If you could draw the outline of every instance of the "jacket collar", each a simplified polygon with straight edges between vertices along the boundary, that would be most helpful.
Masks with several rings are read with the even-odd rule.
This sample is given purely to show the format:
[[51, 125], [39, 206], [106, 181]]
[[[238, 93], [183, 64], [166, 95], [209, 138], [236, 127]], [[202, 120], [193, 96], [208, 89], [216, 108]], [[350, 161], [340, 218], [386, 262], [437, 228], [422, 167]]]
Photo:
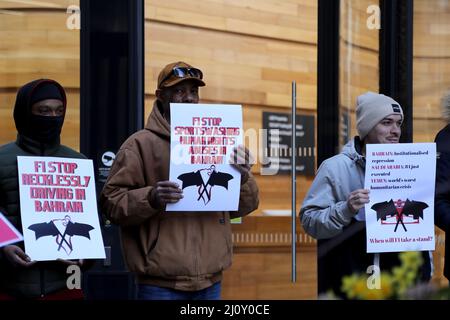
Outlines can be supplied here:
[[351, 160], [363, 167], [365, 167], [365, 158], [362, 154], [362, 151], [363, 145], [359, 137], [360, 136], [355, 136], [353, 139], [349, 140], [345, 146], [343, 148], [341, 152], [343, 154], [350, 158]]
[[354, 139], [354, 144], [355, 150], [359, 155], [363, 156], [363, 149], [364, 145], [359, 136], [355, 136]]
[[160, 110], [159, 103], [157, 99], [153, 104], [153, 108], [151, 113], [149, 116], [145, 129], [149, 130], [162, 137], [168, 140], [170, 140], [170, 125], [166, 119], [163, 116]]
[[29, 153], [39, 156], [50, 156], [57, 152], [60, 146], [60, 138], [51, 143], [42, 143], [34, 140], [26, 136], [21, 134], [17, 134], [16, 144], [22, 149]]

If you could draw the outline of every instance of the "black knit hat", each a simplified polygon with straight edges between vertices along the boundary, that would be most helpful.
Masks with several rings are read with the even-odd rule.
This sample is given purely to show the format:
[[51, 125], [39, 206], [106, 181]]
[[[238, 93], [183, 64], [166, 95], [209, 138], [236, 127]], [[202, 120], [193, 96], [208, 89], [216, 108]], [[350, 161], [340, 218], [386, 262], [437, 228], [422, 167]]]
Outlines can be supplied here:
[[55, 83], [51, 82], [44, 82], [33, 90], [30, 99], [30, 105], [32, 105], [37, 102], [48, 99], [55, 99], [63, 101], [63, 97], [62, 97], [60, 89]]
[[[17, 95], [14, 110], [14, 118], [16, 126], [19, 133], [30, 136], [31, 133], [29, 132], [31, 125], [30, 121], [31, 115], [31, 107], [33, 103], [40, 101], [43, 99], [58, 99], [62, 101], [65, 109], [66, 107], [66, 96], [63, 87], [56, 81], [49, 79], [37, 79], [26, 84], [19, 89]], [[58, 90], [56, 94], [54, 90]], [[50, 94], [43, 94], [48, 93]]]

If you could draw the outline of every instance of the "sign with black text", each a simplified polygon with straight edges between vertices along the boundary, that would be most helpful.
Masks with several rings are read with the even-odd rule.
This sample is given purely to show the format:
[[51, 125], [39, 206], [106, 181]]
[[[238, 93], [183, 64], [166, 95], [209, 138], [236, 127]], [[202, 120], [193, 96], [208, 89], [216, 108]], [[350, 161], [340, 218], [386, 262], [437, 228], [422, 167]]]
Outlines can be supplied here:
[[233, 149], [242, 143], [242, 107], [238, 105], [196, 104], [185, 104], [171, 103], [171, 140], [170, 181], [178, 183], [183, 192], [183, 198], [176, 203], [166, 205], [166, 211], [234, 211], [238, 210], [240, 191], [240, 172], [230, 164], [230, 157]]
[[31, 157], [17, 156], [20, 193], [20, 204], [25, 250], [32, 260], [40, 261], [62, 259], [70, 260], [75, 259], [88, 259], [105, 258], [105, 254], [97, 210], [97, 205], [92, 160], [50, 157]]
[[434, 223], [434, 201], [436, 158], [436, 143], [395, 143], [393, 144], [366, 144], [366, 163], [365, 188], [370, 190], [370, 202], [365, 205], [365, 214], [367, 234], [367, 252], [373, 253], [380, 252], [394, 252], [424, 250], [435, 250]]

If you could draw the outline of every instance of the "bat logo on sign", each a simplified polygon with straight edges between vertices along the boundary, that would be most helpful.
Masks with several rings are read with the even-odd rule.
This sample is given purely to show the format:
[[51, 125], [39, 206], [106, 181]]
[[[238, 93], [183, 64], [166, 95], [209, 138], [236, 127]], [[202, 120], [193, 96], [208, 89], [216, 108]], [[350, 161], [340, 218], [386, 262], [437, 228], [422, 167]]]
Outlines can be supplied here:
[[377, 216], [377, 220], [380, 220], [382, 224], [389, 217], [396, 217], [396, 223], [394, 231], [395, 233], [400, 223], [406, 233], [407, 230], [405, 226], [404, 217], [411, 217], [417, 221], [408, 223], [419, 223], [419, 218], [424, 219], [423, 215], [424, 211], [428, 206], [425, 202], [416, 201], [412, 201], [407, 198], [405, 202], [399, 199], [395, 202], [391, 199], [390, 201], [380, 202], [375, 204], [370, 208], [376, 211]]
[[[64, 249], [68, 255], [73, 251], [73, 247], [71, 239], [74, 236], [81, 236], [90, 239], [90, 235], [89, 232], [95, 228], [88, 224], [72, 222], [70, 216], [66, 215], [64, 219], [55, 219], [48, 222], [33, 224], [27, 228], [35, 232], [36, 240], [42, 237], [49, 236], [53, 236], [57, 238], [55, 240], [58, 246], [57, 250]], [[65, 230], [62, 232], [59, 230]]]
[[[212, 187], [217, 186], [223, 187], [228, 190], [228, 182], [234, 178], [231, 174], [216, 171], [214, 165], [212, 165], [208, 168], [202, 169], [192, 172], [181, 174], [177, 178], [182, 181], [182, 189], [192, 186], [198, 186], [198, 195], [197, 201], [202, 199], [205, 205], [209, 203], [211, 199], [212, 195]], [[203, 175], [202, 177], [202, 172], [206, 172], [205, 179]]]

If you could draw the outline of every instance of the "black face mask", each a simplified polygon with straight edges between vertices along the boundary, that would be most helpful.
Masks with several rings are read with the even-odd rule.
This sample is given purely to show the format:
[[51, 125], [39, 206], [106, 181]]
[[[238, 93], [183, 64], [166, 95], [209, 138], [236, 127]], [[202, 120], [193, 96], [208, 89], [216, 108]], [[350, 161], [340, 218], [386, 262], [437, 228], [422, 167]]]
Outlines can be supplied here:
[[28, 136], [34, 140], [44, 143], [50, 143], [56, 141], [60, 134], [63, 125], [64, 117], [62, 116], [46, 116], [36, 115], [32, 114], [30, 118], [30, 125], [28, 129]]

